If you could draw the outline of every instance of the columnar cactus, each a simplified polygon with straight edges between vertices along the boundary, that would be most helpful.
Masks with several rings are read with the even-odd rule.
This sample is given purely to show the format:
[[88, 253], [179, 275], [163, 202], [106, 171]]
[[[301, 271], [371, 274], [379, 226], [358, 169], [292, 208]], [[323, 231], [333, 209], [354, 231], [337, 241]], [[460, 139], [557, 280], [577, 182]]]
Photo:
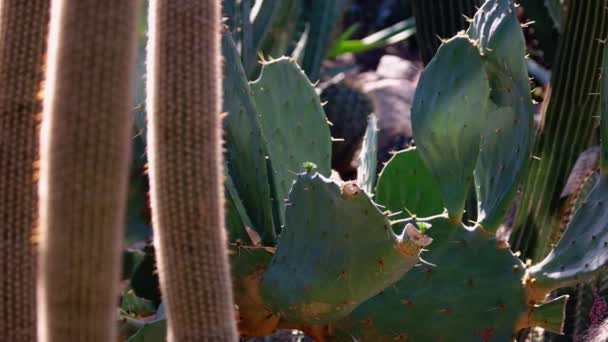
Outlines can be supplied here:
[[221, 88], [220, 37], [221, 21], [219, 0], [151, 0], [149, 13], [151, 31], [148, 52], [147, 110], [150, 116], [149, 143], [150, 178], [153, 222], [155, 231], [154, 242], [157, 251], [161, 290], [168, 320], [168, 341], [233, 341], [237, 340], [234, 309], [227, 255], [227, 243], [225, 234], [221, 114]]
[[38, 173], [35, 167], [38, 157], [38, 135], [39, 115], [42, 110], [42, 99], [38, 95], [42, 85], [44, 56], [46, 48], [50, 0], [21, 1], [5, 0], [0, 3], [0, 76], [0, 133], [2, 139], [0, 146], [0, 218], [0, 236], [0, 273], [2, 277], [0, 284], [0, 308], [0, 340], [20, 342], [36, 340], [36, 314], [35, 257], [32, 237], [37, 218], [37, 179], [31, 175]]
[[473, 17], [477, 7], [484, 2], [480, 0], [415, 0], [410, 3], [412, 3], [414, 15], [416, 19], [416, 36], [423, 63], [427, 64], [432, 59], [441, 43], [441, 39], [449, 38], [458, 32], [468, 27], [467, 17]]
[[40, 339], [46, 341], [110, 341], [116, 339], [115, 308], [116, 296], [119, 291], [120, 262], [127, 195], [128, 172], [130, 157], [131, 113], [135, 60], [137, 1], [114, 0], [101, 2], [94, 0], [56, 1], [52, 5], [49, 52], [42, 131], [40, 194], [40, 244], [39, 297]]
[[531, 163], [528, 177], [522, 185], [522, 198], [516, 220], [516, 226], [511, 239], [512, 244], [526, 256], [539, 261], [551, 248], [552, 241], [549, 237], [556, 235], [554, 231], [559, 225], [561, 204], [559, 196], [578, 156], [588, 147], [594, 136], [596, 120], [594, 118], [600, 110], [600, 99], [598, 95], [600, 87], [599, 74], [601, 68], [603, 48], [602, 42], [608, 32], [608, 0], [600, 0], [589, 2], [573, 1], [567, 2], [567, 11], [552, 73], [550, 99], [540, 122], [538, 140], [534, 148], [535, 159]]

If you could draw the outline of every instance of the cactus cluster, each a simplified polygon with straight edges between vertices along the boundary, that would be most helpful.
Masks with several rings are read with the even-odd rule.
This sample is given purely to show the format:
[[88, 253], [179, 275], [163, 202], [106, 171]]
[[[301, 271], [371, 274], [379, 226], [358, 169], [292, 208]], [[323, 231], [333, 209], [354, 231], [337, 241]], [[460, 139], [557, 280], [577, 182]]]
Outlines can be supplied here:
[[[603, 209], [608, 200], [608, 180], [605, 167], [594, 186], [573, 215], [561, 239], [543, 261], [533, 265], [524, 262], [495, 234], [504, 218], [530, 162], [533, 133], [533, 112], [526, 66], [524, 38], [511, 0], [487, 0], [475, 15], [469, 30], [444, 41], [421, 76], [415, 96], [412, 117], [416, 147], [395, 154], [374, 181], [375, 119], [371, 115], [362, 150], [358, 181], [344, 182], [331, 177], [331, 141], [329, 125], [314, 87], [292, 57], [263, 61], [260, 78], [248, 83], [232, 33], [223, 34], [225, 111], [227, 227], [230, 239], [231, 260], [240, 334], [245, 337], [266, 335], [280, 328], [300, 329], [318, 340], [361, 341], [509, 341], [521, 329], [538, 326], [557, 333], [562, 332], [567, 295], [547, 300], [548, 293], [600, 275], [608, 258], [608, 211]], [[462, 222], [468, 189], [476, 189], [478, 206], [477, 222]]]
[[320, 97], [324, 104], [324, 111], [328, 119], [332, 124], [330, 127], [332, 137], [336, 138], [332, 144], [332, 168], [339, 172], [345, 178], [351, 178], [355, 170], [352, 164], [357, 152], [361, 147], [362, 139], [365, 134], [368, 116], [374, 112], [373, 104], [370, 98], [361, 90], [356, 86], [344, 80], [337, 82], [331, 82], [321, 87]]
[[[256, 281], [248, 283], [258, 295], [259, 304], [274, 321], [265, 327], [296, 326], [319, 338], [348, 336], [364, 340], [508, 340], [520, 329], [537, 325], [559, 333], [562, 328], [564, 306], [567, 296], [545, 302], [546, 295], [554, 289], [569, 286], [600, 272], [605, 262], [606, 226], [605, 210], [597, 210], [608, 193], [605, 177], [600, 179], [570, 223], [563, 238], [543, 261], [533, 266], [524, 264], [504, 241], [496, 240], [495, 233], [505, 215], [529, 161], [532, 135], [532, 107], [524, 57], [524, 40], [512, 4], [505, 0], [488, 0], [477, 13], [469, 30], [443, 42], [436, 55], [421, 76], [412, 111], [416, 148], [398, 153], [387, 163], [376, 184], [374, 203], [352, 183], [337, 184], [311, 171], [297, 176], [287, 200], [284, 226], [279, 234], [277, 247], [267, 251], [268, 257], [248, 274], [235, 275], [242, 280], [256, 273]], [[367, 247], [371, 243], [394, 252], [398, 242], [392, 237], [406, 223], [419, 227], [406, 242], [426, 249], [416, 267], [411, 268], [411, 258], [391, 259], [378, 249]], [[461, 222], [467, 192], [473, 182], [477, 191], [479, 205], [478, 222]], [[376, 227], [384, 227], [385, 237], [376, 242], [369, 236], [357, 242], [357, 231], [362, 224], [371, 235]], [[365, 259], [357, 262], [358, 270], [367, 273], [354, 287], [347, 282], [357, 274], [349, 274], [348, 267], [362, 252]], [[351, 188], [369, 204], [367, 209], [357, 206], [349, 195]], [[248, 317], [241, 312], [241, 324], [248, 326]], [[270, 69], [276, 61], [263, 66]], [[247, 247], [240, 255], [255, 248]], [[377, 223], [369, 221], [376, 215]], [[325, 251], [329, 243], [332, 252]], [[348, 212], [341, 204], [348, 204]]]

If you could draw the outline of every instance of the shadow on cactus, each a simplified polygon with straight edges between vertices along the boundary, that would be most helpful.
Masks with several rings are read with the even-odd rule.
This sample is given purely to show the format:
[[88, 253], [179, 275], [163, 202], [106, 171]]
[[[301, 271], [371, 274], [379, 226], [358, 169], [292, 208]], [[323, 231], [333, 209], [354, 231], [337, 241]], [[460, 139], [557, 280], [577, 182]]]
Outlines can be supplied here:
[[[414, 100], [412, 119], [416, 148], [396, 153], [385, 166], [374, 185], [367, 163], [362, 163], [360, 182], [343, 182], [330, 176], [331, 142], [328, 125], [315, 89], [298, 65], [288, 57], [263, 62], [260, 79], [247, 83], [239, 55], [229, 33], [222, 38], [225, 61], [224, 107], [228, 115], [225, 121], [227, 214], [235, 295], [238, 307], [239, 327], [243, 337], [267, 335], [280, 328], [301, 329], [318, 340], [360, 341], [510, 341], [520, 329], [537, 326], [560, 334], [567, 295], [546, 301], [546, 296], [555, 289], [572, 286], [603, 271], [608, 257], [608, 181], [605, 164], [598, 182], [575, 214], [561, 240], [541, 263], [526, 266], [495, 233], [507, 213], [531, 157], [533, 112], [525, 60], [524, 39], [511, 0], [489, 0], [477, 11], [469, 30], [445, 41], [421, 76]], [[478, 196], [478, 222], [462, 222], [466, 193], [473, 183]], [[371, 119], [362, 154], [375, 150], [375, 121]]]

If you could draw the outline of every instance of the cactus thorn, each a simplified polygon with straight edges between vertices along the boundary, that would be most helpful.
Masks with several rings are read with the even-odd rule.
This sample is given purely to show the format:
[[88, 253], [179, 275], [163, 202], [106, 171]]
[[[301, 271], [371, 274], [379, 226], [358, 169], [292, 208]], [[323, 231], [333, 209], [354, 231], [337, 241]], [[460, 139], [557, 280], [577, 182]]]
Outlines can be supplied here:
[[522, 28], [526, 28], [536, 23], [534, 22], [536, 21], [531, 21], [527, 22], [521, 25]]
[[450, 315], [452, 312], [453, 311], [449, 308], [443, 308], [438, 310], [438, 312], [441, 314]]
[[510, 248], [510, 243], [509, 245], [508, 241], [502, 240], [497, 240], [497, 248], [500, 249], [506, 249]]

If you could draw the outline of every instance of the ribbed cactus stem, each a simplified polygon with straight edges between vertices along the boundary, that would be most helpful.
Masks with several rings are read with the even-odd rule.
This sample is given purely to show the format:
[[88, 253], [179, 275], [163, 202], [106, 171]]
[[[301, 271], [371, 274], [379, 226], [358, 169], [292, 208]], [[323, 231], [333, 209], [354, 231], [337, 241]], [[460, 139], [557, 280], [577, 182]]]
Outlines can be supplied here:
[[37, 115], [42, 111], [42, 99], [37, 95], [44, 75], [43, 67], [48, 21], [49, 0], [35, 0], [29, 1], [5, 0], [0, 2], [0, 190], [0, 295], [0, 341], [12, 341], [19, 342], [36, 340], [35, 281], [35, 256], [32, 235], [37, 216], [37, 191], [35, 163], [38, 159], [38, 122]]
[[148, 49], [147, 106], [150, 121], [149, 134], [149, 152], [152, 212], [161, 289], [167, 314], [169, 341], [237, 341], [233, 296], [228, 264], [224, 211], [221, 114], [222, 78], [220, 55], [220, 0], [150, 0], [149, 14], [151, 31]]
[[121, 250], [127, 198], [127, 184], [131, 145], [132, 119], [131, 108], [133, 95], [138, 1], [111, 0], [107, 1], [88, 0], [68, 1], [57, 0], [52, 4], [46, 89], [43, 114], [40, 193], [40, 264], [38, 293], [39, 341], [116, 341], [116, 304], [118, 300]]
[[575, 162], [578, 156], [593, 142], [595, 135], [596, 116], [600, 113], [600, 77], [603, 48], [602, 42], [608, 31], [608, 0], [596, 1], [569, 1], [567, 6], [565, 26], [559, 43], [557, 59], [554, 66], [551, 83], [552, 89], [547, 109], [542, 118], [533, 155], [527, 179], [523, 184], [523, 194], [516, 221], [516, 230], [511, 237], [514, 250], [521, 250], [524, 254], [535, 260], [542, 258], [548, 253], [556, 229], [560, 228], [560, 195]]
[[425, 65], [432, 59], [441, 43], [441, 39], [446, 39], [450, 38], [460, 31], [466, 29], [469, 25], [465, 17], [472, 18], [477, 9], [485, 1], [479, 0], [412, 0], [414, 15], [416, 19], [417, 39], [422, 59]]

